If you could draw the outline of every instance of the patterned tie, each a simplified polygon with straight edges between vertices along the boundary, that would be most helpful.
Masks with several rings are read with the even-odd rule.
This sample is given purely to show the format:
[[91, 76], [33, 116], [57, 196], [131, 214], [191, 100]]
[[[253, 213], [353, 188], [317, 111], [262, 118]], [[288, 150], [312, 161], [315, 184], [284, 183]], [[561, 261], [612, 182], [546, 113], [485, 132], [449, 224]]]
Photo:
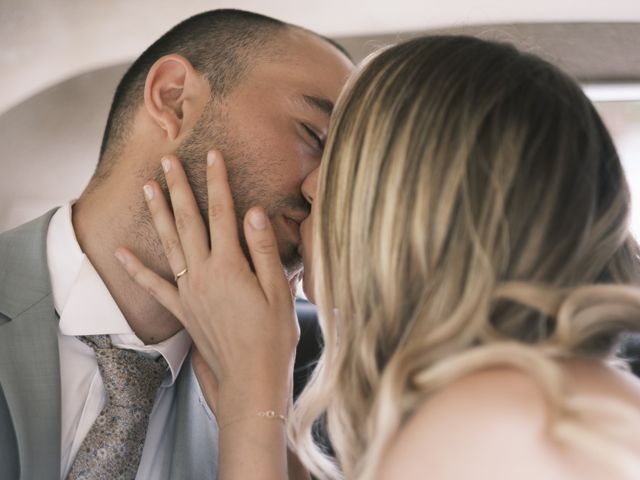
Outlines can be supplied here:
[[94, 349], [106, 392], [106, 402], [101, 412], [90, 429], [79, 450], [66, 480], [135, 479], [144, 445], [149, 418], [157, 391], [167, 370], [167, 363], [162, 356], [156, 361], [132, 350], [113, 348], [109, 335], [97, 335], [78, 338]]

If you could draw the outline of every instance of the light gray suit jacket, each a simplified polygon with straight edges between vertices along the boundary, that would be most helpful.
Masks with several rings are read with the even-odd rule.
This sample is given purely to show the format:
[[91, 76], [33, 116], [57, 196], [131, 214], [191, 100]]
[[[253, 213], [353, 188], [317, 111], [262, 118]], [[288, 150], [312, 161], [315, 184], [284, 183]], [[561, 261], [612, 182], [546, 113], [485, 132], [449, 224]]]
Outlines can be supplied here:
[[[35, 480], [58, 479], [60, 475], [60, 444], [61, 434], [60, 375], [57, 333], [58, 321], [54, 308], [46, 256], [46, 239], [49, 222], [54, 210], [42, 217], [6, 233], [0, 235], [0, 480]], [[217, 427], [215, 421], [202, 402], [200, 390], [188, 357], [177, 379], [175, 449], [165, 463], [172, 480], [207, 480], [217, 478]]]

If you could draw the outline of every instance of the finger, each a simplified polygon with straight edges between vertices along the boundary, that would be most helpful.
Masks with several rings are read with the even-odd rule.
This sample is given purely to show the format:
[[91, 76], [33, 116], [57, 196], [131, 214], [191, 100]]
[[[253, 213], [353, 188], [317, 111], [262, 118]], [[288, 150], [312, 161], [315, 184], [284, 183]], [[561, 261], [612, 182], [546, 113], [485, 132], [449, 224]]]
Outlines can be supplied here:
[[174, 155], [166, 155], [161, 161], [171, 200], [176, 228], [188, 266], [198, 264], [208, 257], [209, 251], [203, 219], [198, 208], [194, 194], [181, 162]]
[[150, 294], [182, 323], [184, 318], [178, 290], [174, 285], [164, 279], [154, 272], [149, 269], [132, 253], [123, 247], [116, 250], [115, 255], [129, 275], [133, 280]]
[[239, 258], [242, 254], [238, 237], [238, 228], [234, 205], [225, 164], [222, 155], [214, 150], [209, 152], [207, 159], [208, 209], [209, 225], [211, 241], [211, 248], [214, 253], [219, 252], [224, 255]]
[[186, 259], [176, 227], [174, 217], [158, 183], [154, 181], [150, 181], [144, 187], [145, 198], [157, 232], [172, 271], [175, 274], [181, 271], [186, 267], [187, 263]]
[[285, 276], [279, 253], [278, 244], [272, 227], [263, 209], [259, 207], [250, 208], [245, 217], [245, 235], [258, 280], [266, 296], [269, 301], [279, 298], [283, 293], [289, 297], [291, 292], [289, 283]]

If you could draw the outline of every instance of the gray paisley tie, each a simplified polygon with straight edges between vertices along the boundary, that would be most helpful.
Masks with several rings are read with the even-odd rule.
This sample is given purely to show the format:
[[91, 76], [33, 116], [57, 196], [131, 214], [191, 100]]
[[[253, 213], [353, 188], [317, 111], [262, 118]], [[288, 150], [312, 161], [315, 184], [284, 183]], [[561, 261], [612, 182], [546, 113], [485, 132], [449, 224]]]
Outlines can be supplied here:
[[162, 356], [156, 361], [131, 350], [114, 348], [108, 335], [78, 337], [94, 349], [106, 392], [106, 403], [81, 445], [66, 480], [135, 479], [144, 445], [149, 418], [157, 391], [167, 370], [167, 363]]

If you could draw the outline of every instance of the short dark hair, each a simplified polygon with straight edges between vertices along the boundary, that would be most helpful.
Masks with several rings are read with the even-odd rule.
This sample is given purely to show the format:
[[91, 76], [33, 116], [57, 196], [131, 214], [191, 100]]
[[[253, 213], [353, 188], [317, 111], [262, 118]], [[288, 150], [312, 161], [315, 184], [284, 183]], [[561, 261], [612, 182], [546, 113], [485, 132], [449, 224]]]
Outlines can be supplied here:
[[[119, 154], [131, 130], [131, 124], [136, 111], [143, 99], [144, 86], [148, 72], [154, 63], [163, 56], [170, 54], [178, 54], [189, 60], [195, 69], [206, 76], [211, 88], [219, 98], [224, 97], [236, 86], [252, 60], [268, 51], [266, 47], [274, 35], [285, 30], [289, 25], [279, 20], [255, 13], [232, 9], [219, 9], [201, 13], [186, 19], [168, 31], [141, 54], [124, 75], [116, 89], [107, 121], [100, 150], [99, 171], [106, 158], [114, 158]], [[335, 42], [325, 37], [321, 37], [330, 43], [349, 58], [347, 52]]]

